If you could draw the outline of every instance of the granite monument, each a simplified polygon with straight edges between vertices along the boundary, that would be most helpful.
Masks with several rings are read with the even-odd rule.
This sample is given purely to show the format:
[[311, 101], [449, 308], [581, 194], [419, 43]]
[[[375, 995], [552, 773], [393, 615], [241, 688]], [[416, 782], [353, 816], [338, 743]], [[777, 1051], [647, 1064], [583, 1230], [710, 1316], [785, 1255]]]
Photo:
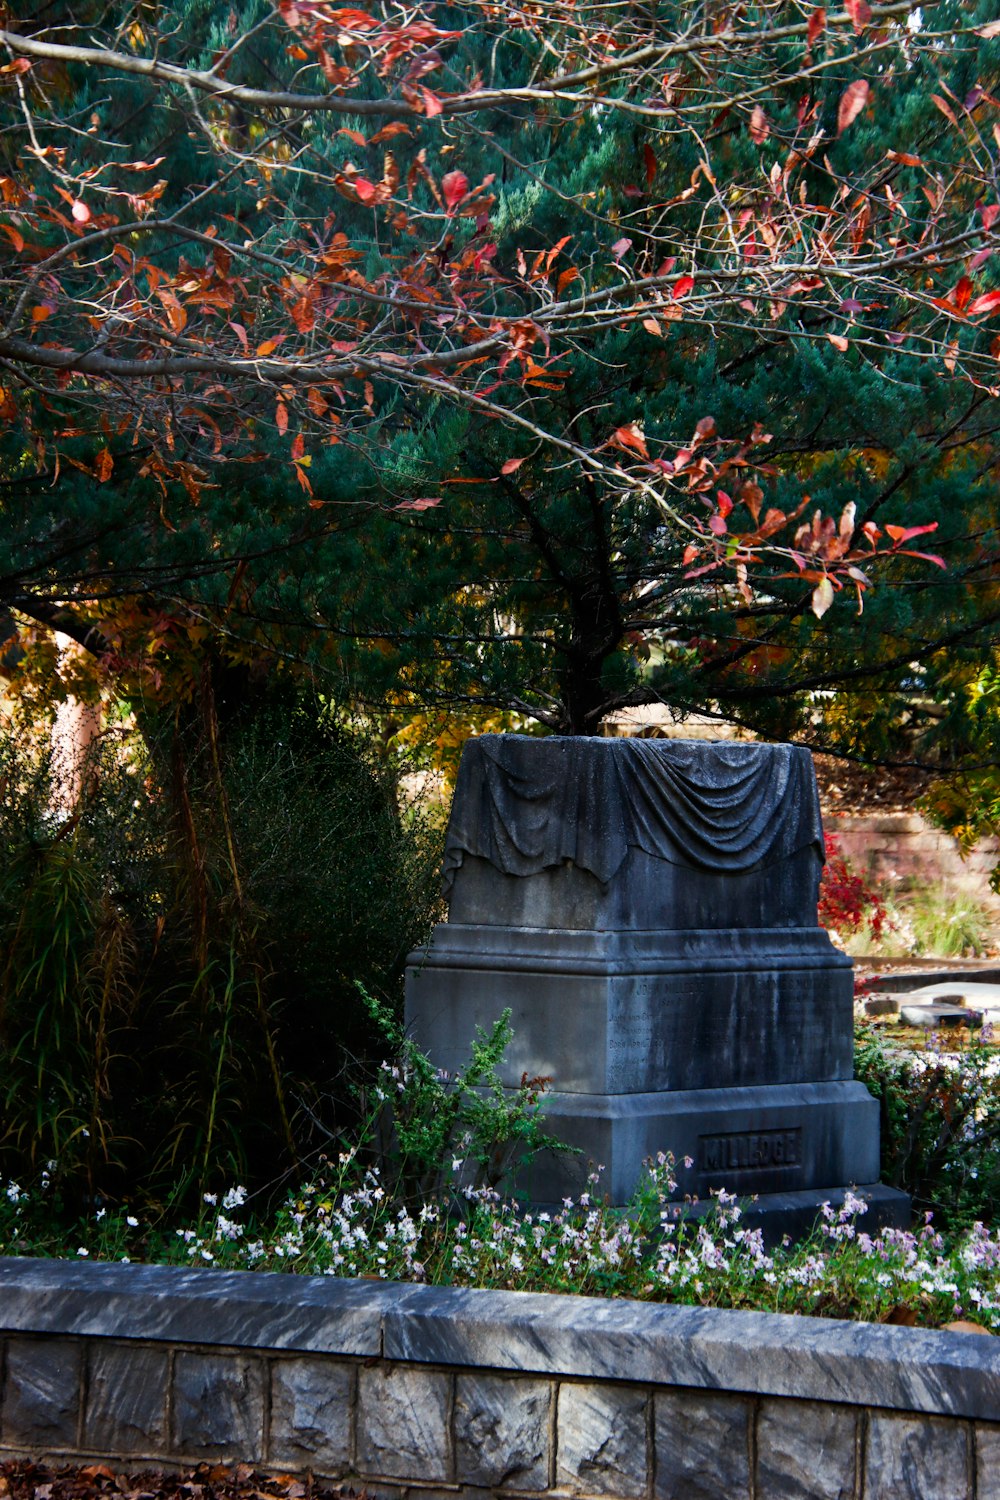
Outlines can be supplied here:
[[850, 1185], [865, 1190], [880, 1220], [905, 1221], [909, 1200], [880, 1187], [878, 1104], [853, 1076], [853, 967], [818, 924], [817, 903], [824, 848], [815, 776], [808, 751], [787, 745], [484, 735], [465, 745], [445, 844], [444, 881], [450, 914], [407, 966], [406, 1020], [411, 1034], [439, 1066], [453, 1071], [465, 1062], [476, 1025], [486, 1029], [509, 1007], [514, 1034], [503, 1076], [514, 1087], [524, 1073], [552, 1078], [544, 1100], [548, 1131], [580, 1149], [578, 1155], [540, 1156], [523, 1184], [535, 1202], [554, 1201], [583, 1190], [592, 1163], [603, 1166], [602, 1188], [616, 1204], [628, 1201], [649, 1155], [668, 1150], [677, 1159], [678, 1196], [705, 1199], [717, 1188], [760, 1197], [760, 1211], [811, 1220], [820, 1203]]

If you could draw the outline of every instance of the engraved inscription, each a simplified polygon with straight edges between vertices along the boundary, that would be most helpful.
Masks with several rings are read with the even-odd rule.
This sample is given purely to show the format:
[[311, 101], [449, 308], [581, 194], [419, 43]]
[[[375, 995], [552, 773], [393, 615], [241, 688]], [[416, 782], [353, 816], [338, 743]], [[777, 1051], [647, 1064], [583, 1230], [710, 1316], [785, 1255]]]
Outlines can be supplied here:
[[632, 1023], [619, 1024], [608, 1040], [609, 1050], [616, 1051], [643, 1052], [649, 1047], [653, 1039], [653, 1028], [647, 1023], [636, 1022]]
[[700, 1136], [698, 1146], [698, 1164], [700, 1172], [711, 1173], [723, 1171], [728, 1173], [780, 1168], [799, 1168], [802, 1163], [802, 1131], [800, 1126], [785, 1129]]

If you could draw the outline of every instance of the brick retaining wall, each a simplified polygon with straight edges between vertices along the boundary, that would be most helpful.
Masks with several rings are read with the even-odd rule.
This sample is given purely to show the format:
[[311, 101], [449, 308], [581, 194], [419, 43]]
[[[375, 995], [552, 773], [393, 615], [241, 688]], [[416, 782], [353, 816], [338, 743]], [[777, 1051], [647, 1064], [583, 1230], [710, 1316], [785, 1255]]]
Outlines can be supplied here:
[[841, 852], [861, 874], [905, 892], [915, 886], [942, 885], [964, 891], [985, 904], [992, 905], [997, 901], [989, 886], [989, 877], [1000, 856], [1000, 838], [983, 838], [963, 860], [957, 840], [931, 824], [920, 814], [837, 815], [826, 812], [824, 816], [824, 830], [838, 839]]
[[12, 1259], [0, 1262], [0, 1456], [94, 1457], [138, 1468], [149, 1462], [176, 1466], [207, 1459], [313, 1473], [390, 1496], [594, 1496], [633, 1500], [1000, 1500], [1000, 1341], [988, 1337], [780, 1316], [557, 1296], [415, 1287], [311, 1277]]

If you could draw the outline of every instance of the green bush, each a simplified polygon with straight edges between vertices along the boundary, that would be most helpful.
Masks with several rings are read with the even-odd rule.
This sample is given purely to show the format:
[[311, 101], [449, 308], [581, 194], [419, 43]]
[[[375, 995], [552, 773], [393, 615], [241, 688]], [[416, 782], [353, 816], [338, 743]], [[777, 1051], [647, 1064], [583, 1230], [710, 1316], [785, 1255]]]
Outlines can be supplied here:
[[400, 806], [397, 772], [315, 699], [285, 694], [220, 726], [214, 712], [163, 715], [104, 738], [73, 813], [61, 812], [51, 766], [22, 735], [0, 741], [0, 1002], [0, 1170], [21, 1181], [45, 1172], [68, 1201], [190, 1195], [221, 1174], [261, 1183], [301, 1167], [354, 1122], [342, 1075], [375, 1041], [356, 981], [398, 1007], [406, 952], [425, 936], [438, 911], [439, 830], [425, 816]]
[[873, 1028], [860, 1025], [856, 1037], [856, 1073], [880, 1103], [882, 1180], [911, 1194], [916, 1211], [932, 1211], [937, 1224], [950, 1225], [993, 1220], [1000, 1197], [1000, 1054], [989, 1044], [990, 1030], [964, 1052], [941, 1051], [934, 1040], [926, 1049], [913, 1051], [892, 1045]]

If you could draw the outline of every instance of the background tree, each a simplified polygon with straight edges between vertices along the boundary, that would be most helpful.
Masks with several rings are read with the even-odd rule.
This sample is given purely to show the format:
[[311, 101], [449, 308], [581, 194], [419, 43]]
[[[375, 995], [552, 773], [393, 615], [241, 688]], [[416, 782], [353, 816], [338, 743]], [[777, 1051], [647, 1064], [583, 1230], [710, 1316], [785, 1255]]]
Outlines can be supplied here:
[[[13, 557], [4, 592], [12, 608], [46, 624], [70, 602], [92, 644], [93, 603], [142, 595], [132, 619], [161, 621], [163, 601], [182, 599], [226, 632], [242, 612], [280, 649], [303, 653], [303, 622], [324, 627], [329, 664], [354, 673], [386, 636], [407, 644], [398, 685], [407, 686], [429, 634], [450, 693], [527, 704], [554, 723], [590, 730], [604, 708], [641, 690], [628, 650], [650, 634], [690, 641], [733, 629], [731, 600], [684, 575], [718, 561], [750, 610], [763, 557], [802, 573], [815, 614], [881, 537], [855, 529], [796, 537], [776, 519], [798, 507], [769, 492], [775, 463], [754, 428], [777, 404], [760, 386], [759, 364], [813, 348], [814, 377], [883, 384], [923, 365], [972, 382], [993, 378], [988, 320], [997, 305], [982, 258], [994, 243], [989, 22], [966, 6], [927, 6], [918, 28], [905, 7], [763, 5], [750, 21], [722, 6], [659, 6], [579, 19], [574, 8], [444, 7], [432, 12], [348, 11], [317, 3], [208, 8], [186, 0], [173, 6], [51, 6], [8, 22], [5, 325]], [[410, 601], [404, 626], [361, 568], [406, 520], [420, 556], [438, 590]], [[916, 82], [939, 87], [946, 147], [925, 162], [909, 150]], [[517, 556], [524, 532], [542, 552], [506, 596], [493, 549]], [[479, 670], [485, 655], [523, 665], [520, 693]], [[480, 481], [472, 518], [440, 479]], [[732, 347], [721, 385], [697, 351]], [[552, 494], [568, 523], [567, 546], [537, 498]], [[957, 55], [973, 85], [960, 98], [945, 75]], [[67, 508], [64, 471], [81, 463], [87, 480]], [[234, 463], [283, 453], [283, 464], [233, 472]], [[479, 600], [491, 619], [466, 624], [468, 601]], [[720, 654], [698, 649], [716, 681]], [[523, 691], [546, 663], [540, 697]]]

